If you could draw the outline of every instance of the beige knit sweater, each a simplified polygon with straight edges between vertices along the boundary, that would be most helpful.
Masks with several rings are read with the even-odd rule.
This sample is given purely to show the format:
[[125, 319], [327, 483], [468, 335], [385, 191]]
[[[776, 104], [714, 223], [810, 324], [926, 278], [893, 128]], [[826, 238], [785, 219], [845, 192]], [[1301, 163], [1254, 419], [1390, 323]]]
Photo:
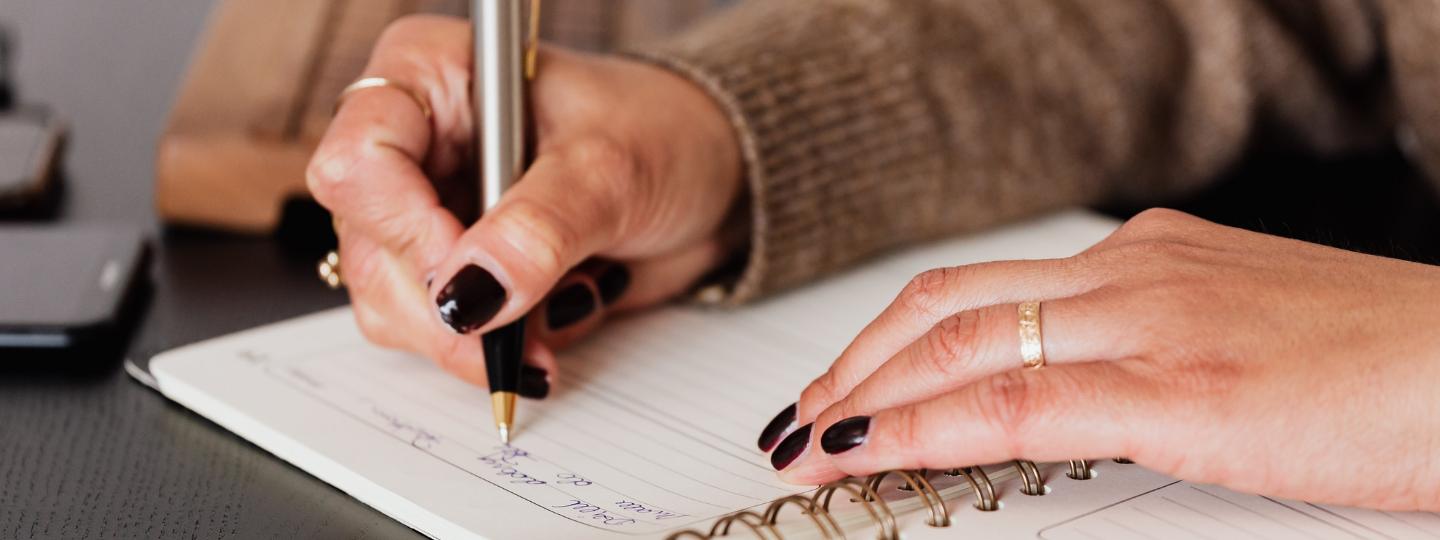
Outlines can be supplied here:
[[1374, 147], [1400, 132], [1413, 157], [1440, 179], [1440, 0], [751, 0], [638, 54], [684, 74], [710, 91], [731, 117], [747, 160], [752, 236], [747, 265], [727, 298], [734, 303], [805, 282], [890, 248], [1062, 207], [1117, 199], [1153, 201], [1204, 185], [1254, 146], [1283, 145], [1324, 155]]

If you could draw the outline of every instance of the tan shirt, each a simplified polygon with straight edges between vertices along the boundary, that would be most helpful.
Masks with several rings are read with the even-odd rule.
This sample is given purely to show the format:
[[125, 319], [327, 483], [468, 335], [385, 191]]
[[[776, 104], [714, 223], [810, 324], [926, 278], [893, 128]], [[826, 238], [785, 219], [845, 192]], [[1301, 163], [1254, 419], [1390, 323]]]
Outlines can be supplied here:
[[748, 263], [727, 299], [736, 303], [814, 279], [891, 248], [1067, 206], [1120, 199], [1143, 202], [1192, 190], [1214, 178], [1252, 147], [1281, 146], [1336, 155], [1380, 145], [1401, 132], [1413, 158], [1440, 179], [1440, 0], [751, 0], [667, 41], [635, 53], [684, 74], [707, 89], [731, 116], [747, 162], [752, 234]]

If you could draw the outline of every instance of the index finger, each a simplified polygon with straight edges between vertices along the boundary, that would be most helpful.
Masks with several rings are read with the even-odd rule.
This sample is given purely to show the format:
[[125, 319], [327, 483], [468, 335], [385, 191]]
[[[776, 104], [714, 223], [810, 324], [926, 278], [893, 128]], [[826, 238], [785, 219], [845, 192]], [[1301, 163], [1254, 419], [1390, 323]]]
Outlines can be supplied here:
[[782, 478], [792, 483], [811, 484], [849, 475], [863, 475], [893, 469], [945, 469], [1021, 459], [1036, 461], [1054, 461], [1126, 455], [1142, 463], [1156, 460], [1142, 440], [1173, 440], [1174, 427], [1158, 422], [1170, 406], [1164, 388], [1155, 384], [1132, 362], [1123, 360], [1054, 366], [1041, 370], [1016, 370], [999, 373], [938, 397], [843, 420], [814, 435], [816, 450], [809, 461], [825, 462], [823, 467], [801, 464], [781, 471]]
[[1092, 289], [1099, 283], [1093, 275], [1078, 269], [1071, 258], [1043, 260], [994, 262], [928, 271], [917, 276], [877, 318], [864, 328], [827, 371], [805, 388], [796, 409], [798, 425], [813, 421], [821, 412], [846, 396], [880, 366], [933, 328], [938, 322], [957, 313], [1004, 303], [1046, 300], [1077, 295]]
[[316, 199], [351, 227], [398, 254], [416, 270], [427, 274], [442, 258], [462, 229], [459, 222], [444, 206], [423, 165], [432, 163], [431, 173], [444, 176], [460, 162], [452, 139], [469, 139], [468, 108], [463, 97], [468, 74], [467, 27], [462, 21], [433, 17], [413, 17], [395, 23], [382, 35], [364, 75], [385, 83], [352, 92], [345, 99], [315, 153], [307, 173], [307, 184]]

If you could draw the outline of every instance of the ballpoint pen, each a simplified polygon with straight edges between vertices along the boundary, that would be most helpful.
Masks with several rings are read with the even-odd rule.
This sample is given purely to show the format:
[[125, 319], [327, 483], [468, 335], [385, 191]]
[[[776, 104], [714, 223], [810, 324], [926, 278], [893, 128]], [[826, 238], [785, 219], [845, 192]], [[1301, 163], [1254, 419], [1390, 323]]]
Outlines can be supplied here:
[[[535, 73], [538, 35], [539, 0], [530, 0], [528, 39], [522, 23], [525, 0], [472, 0], [473, 42], [473, 59], [472, 108], [477, 129], [481, 209], [487, 212], [498, 204], [504, 192], [519, 180], [528, 164], [526, 86]], [[517, 393], [523, 360], [525, 316], [481, 336], [496, 428], [503, 443], [508, 444], [515, 429], [514, 422]]]

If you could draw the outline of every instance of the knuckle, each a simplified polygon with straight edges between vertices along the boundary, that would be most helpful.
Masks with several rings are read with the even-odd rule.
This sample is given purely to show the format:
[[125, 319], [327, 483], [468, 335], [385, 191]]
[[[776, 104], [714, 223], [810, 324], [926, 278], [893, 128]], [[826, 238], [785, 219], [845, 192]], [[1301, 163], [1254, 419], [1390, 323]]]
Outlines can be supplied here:
[[925, 320], [935, 320], [950, 314], [944, 307], [952, 283], [960, 279], [963, 272], [962, 267], [947, 267], [925, 271], [912, 278], [899, 295], [898, 301], [902, 308]]
[[662, 218], [675, 209], [655, 197], [657, 193], [648, 180], [645, 163], [632, 148], [611, 138], [597, 136], [582, 139], [568, 145], [559, 153], [566, 169], [571, 171], [577, 197], [573, 201], [578, 210], [590, 218], [592, 234], [611, 238], [625, 231], [645, 231], [645, 224], [668, 221]]
[[1157, 209], [1149, 209], [1139, 213], [1127, 220], [1115, 231], [1114, 236], [1122, 238], [1132, 238], [1149, 236], [1154, 233], [1158, 226], [1167, 218], [1163, 212]]
[[1008, 371], [992, 377], [977, 388], [975, 408], [988, 421], [1012, 455], [1021, 455], [1020, 446], [1023, 435], [1028, 432], [1030, 424], [1034, 419], [1041, 396], [1034, 379], [1022, 371]]
[[820, 411], [839, 399], [837, 377], [832, 368], [815, 379], [801, 392], [799, 409]]
[[1139, 226], [1146, 227], [1150, 227], [1171, 225], [1192, 219], [1189, 215], [1183, 212], [1165, 208], [1151, 208], [1141, 212], [1132, 218], [1126, 223], [1133, 223]]
[[888, 421], [889, 426], [887, 439], [892, 448], [914, 451], [923, 448], [925, 443], [923, 434], [929, 433], [924, 425], [925, 420], [918, 407], [914, 404], [890, 409]]
[[[862, 408], [862, 404], [857, 402], [856, 395], [851, 394], [826, 407], [817, 414], [815, 420], [816, 427], [832, 425], [838, 421], [868, 412]], [[857, 387], [857, 391], [864, 389], [865, 384], [863, 383]]]
[[[424, 233], [422, 225], [418, 220], [407, 219], [403, 216], [395, 214], [384, 214], [373, 212], [363, 212], [370, 218], [367, 230], [372, 232], [375, 236], [376, 240], [380, 242], [388, 249], [404, 258], [412, 258], [416, 249], [423, 245]], [[366, 225], [362, 219], [362, 226]]]
[[328, 207], [333, 205], [339, 194], [339, 186], [347, 179], [349, 167], [344, 164], [347, 160], [335, 152], [322, 150], [316, 153], [307, 165], [305, 175], [307, 188], [316, 201]]
[[503, 212], [496, 212], [496, 229], [506, 240], [519, 247], [532, 264], [543, 273], [555, 273], [564, 270], [567, 253], [572, 253], [581, 243], [581, 234], [570, 225], [570, 221], [552, 206], [533, 199], [521, 198], [509, 202]]
[[1162, 208], [1152, 208], [1141, 212], [1128, 220], [1119, 228], [1115, 234], [1122, 237], [1139, 238], [1152, 237], [1171, 234], [1191, 227], [1204, 221], [1183, 212]]
[[968, 311], [944, 318], [926, 337], [926, 352], [922, 355], [923, 361], [929, 362], [926, 366], [931, 372], [946, 378], [950, 378], [964, 374], [973, 365], [979, 349], [977, 341], [979, 337], [979, 329], [981, 318], [976, 312]]
[[583, 173], [581, 177], [592, 179], [609, 188], [623, 187], [629, 185], [639, 170], [640, 165], [634, 154], [625, 145], [610, 138], [602, 137], [589, 137], [571, 144], [564, 154], [569, 163]]
[[924, 433], [924, 426], [920, 425], [923, 420], [918, 409], [912, 404], [888, 410], [886, 421], [887, 428], [886, 441], [892, 448], [917, 448], [917, 440], [921, 437], [915, 433]]

